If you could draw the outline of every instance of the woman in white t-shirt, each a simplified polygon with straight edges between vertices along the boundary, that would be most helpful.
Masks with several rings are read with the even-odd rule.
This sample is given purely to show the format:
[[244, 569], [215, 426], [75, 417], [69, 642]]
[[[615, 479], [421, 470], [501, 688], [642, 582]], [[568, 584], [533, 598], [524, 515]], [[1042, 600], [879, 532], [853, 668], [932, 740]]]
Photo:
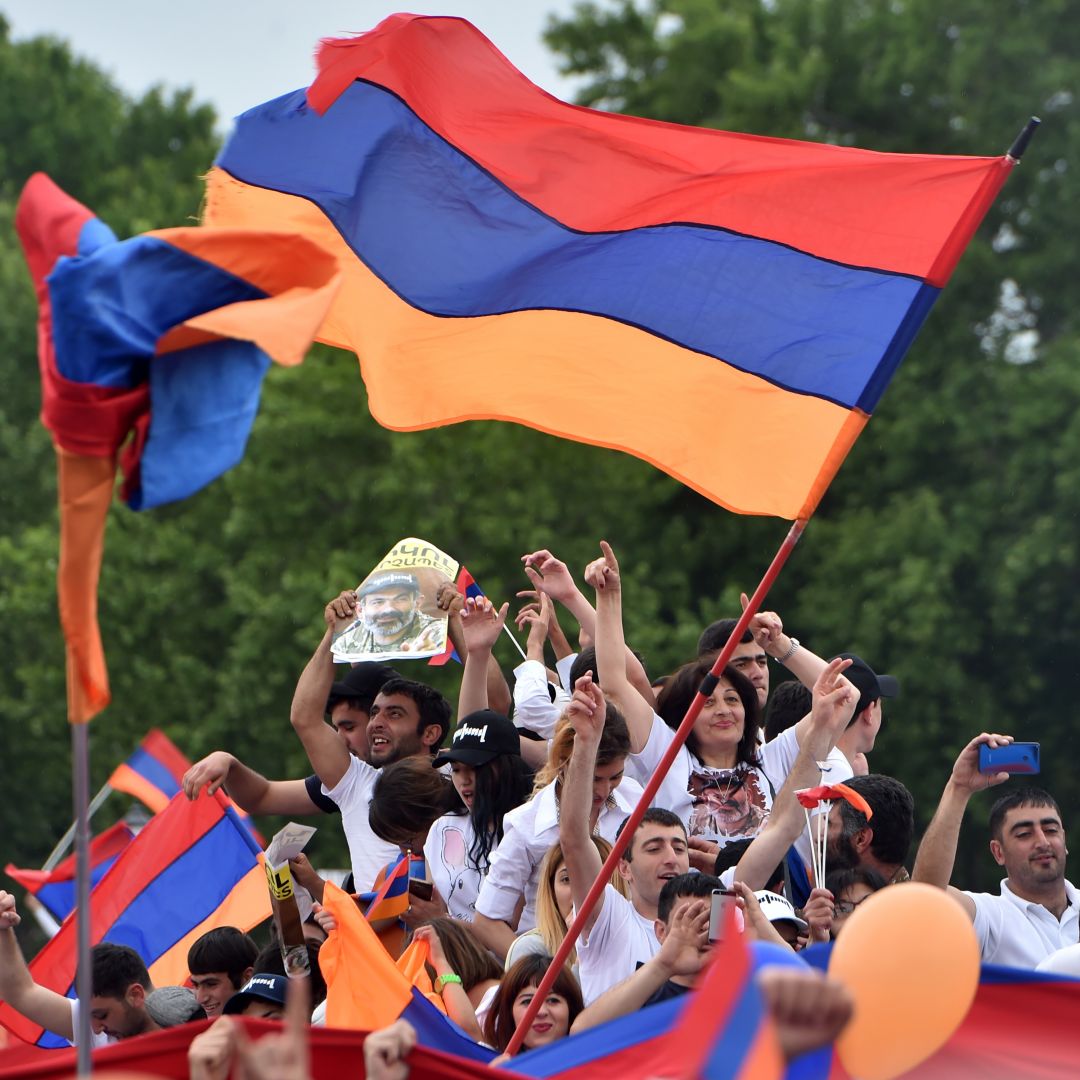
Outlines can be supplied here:
[[[684, 745], [679, 749], [651, 804], [677, 813], [686, 826], [688, 837], [715, 842], [722, 847], [731, 840], [758, 835], [769, 817], [774, 788], [780, 788], [798, 753], [798, 730], [803, 721], [763, 747], [759, 745], [760, 713], [756, 689], [746, 677], [729, 665], [712, 687]], [[586, 579], [597, 591], [597, 626], [596, 651], [601, 686], [608, 701], [614, 701], [627, 721], [632, 749], [626, 772], [644, 784], [655, 774], [700, 686], [710, 677], [711, 660], [697, 660], [683, 666], [666, 681], [654, 708], [625, 678], [620, 569], [609, 546], [602, 542], [605, 556], [588, 565]]]
[[436, 768], [449, 763], [460, 805], [434, 822], [423, 847], [427, 871], [452, 918], [473, 922], [475, 903], [491, 859], [503, 837], [503, 816], [529, 798], [532, 782], [531, 772], [519, 756], [520, 735], [510, 720], [488, 708], [471, 713], [460, 722], [447, 749], [438, 754], [432, 763]]

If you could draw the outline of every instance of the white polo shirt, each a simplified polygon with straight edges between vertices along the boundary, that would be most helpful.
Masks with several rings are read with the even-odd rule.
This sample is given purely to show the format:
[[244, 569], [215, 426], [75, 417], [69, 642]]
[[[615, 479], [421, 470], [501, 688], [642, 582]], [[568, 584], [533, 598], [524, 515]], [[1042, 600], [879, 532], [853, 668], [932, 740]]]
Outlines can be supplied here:
[[979, 943], [983, 962], [1032, 969], [1053, 952], [1080, 941], [1080, 895], [1069, 881], [1064, 882], [1068, 904], [1060, 920], [1041, 904], [1027, 901], [1013, 893], [1006, 878], [1001, 883], [1001, 895], [965, 892], [975, 903], [974, 926]]

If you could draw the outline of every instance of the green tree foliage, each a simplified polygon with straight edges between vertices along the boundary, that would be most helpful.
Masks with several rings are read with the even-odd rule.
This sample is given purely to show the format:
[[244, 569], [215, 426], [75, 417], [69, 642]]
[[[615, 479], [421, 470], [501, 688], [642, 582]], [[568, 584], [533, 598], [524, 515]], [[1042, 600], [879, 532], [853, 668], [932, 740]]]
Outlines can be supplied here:
[[[988, 6], [972, 0], [728, 0], [665, 0], [622, 3], [580, 5], [570, 19], [551, 21], [547, 40], [564, 58], [565, 71], [584, 77], [582, 100], [680, 122], [855, 145], [885, 151], [982, 154], [1002, 153], [1031, 112], [1045, 119], [1026, 159], [1014, 173], [807, 532], [773, 599], [790, 623], [826, 651], [847, 645], [903, 679], [906, 698], [894, 704], [873, 765], [902, 777], [916, 792], [921, 820], [928, 819], [954, 753], [982, 729], [1043, 741], [1046, 783], [1068, 809], [1078, 806], [1080, 790], [1069, 762], [1079, 743], [1075, 734], [1077, 620], [1070, 584], [1077, 574], [1076, 495], [1077, 318], [1069, 287], [1076, 265], [1078, 113], [1076, 109], [1078, 6], [1073, 0], [1012, 0]], [[977, 828], [961, 852], [961, 877], [985, 883], [992, 876]], [[739, 563], [737, 577], [750, 581], [765, 554]]]
[[[1076, 316], [1068, 295], [1076, 222], [1078, 0], [890, 0], [628, 0], [580, 6], [570, 19], [551, 22], [548, 41], [583, 83], [582, 102], [668, 120], [899, 151], [993, 154], [1003, 151], [1031, 111], [1046, 120], [815, 518], [770, 601], [805, 643], [826, 654], [852, 648], [905, 682], [905, 698], [892, 704], [874, 765], [909, 782], [927, 819], [956, 750], [975, 732], [996, 729], [1043, 741], [1048, 783], [1068, 809], [1080, 802], [1071, 756], [1079, 626], [1070, 584], [1080, 572], [1074, 523], [1080, 510], [1080, 422]], [[162, 727], [191, 758], [224, 746], [271, 776], [302, 776], [307, 764], [287, 721], [292, 685], [320, 635], [322, 604], [358, 579], [402, 535], [422, 535], [462, 560], [496, 601], [525, 586], [520, 554], [546, 545], [580, 570], [604, 535], [625, 564], [629, 637], [659, 674], [688, 657], [705, 622], [738, 611], [738, 593], [758, 580], [787, 525], [727, 514], [636, 460], [507, 425], [479, 423], [407, 435], [388, 433], [370, 419], [355, 358], [317, 347], [299, 369], [270, 371], [245, 462], [187, 503], [139, 515], [117, 505], [110, 518], [100, 611], [115, 703], [91, 725], [94, 788], [152, 726]], [[39, 425], [33, 296], [10, 226], [17, 190], [33, 170], [44, 169], [122, 234], [187, 223], [199, 208], [200, 178], [215, 153], [214, 114], [185, 91], [130, 100], [66, 45], [48, 38], [14, 43], [0, 26], [0, 230], [0, 280], [7, 303], [0, 324], [0, 448], [5, 464], [0, 500], [0, 705], [4, 734], [4, 857], [28, 866], [40, 861], [70, 819], [68, 731], [64, 718], [63, 653], [55, 611], [55, 484], [49, 439]], [[322, 822], [314, 859], [343, 866], [346, 855], [336, 820]], [[986, 882], [988, 861], [973, 836], [962, 858], [964, 880]], [[459, 671], [402, 666], [454, 696]], [[115, 796], [100, 819], [123, 812], [127, 801]], [[747, 447], [747, 469], [769, 446]], [[500, 654], [508, 671], [516, 656], [505, 642]]]

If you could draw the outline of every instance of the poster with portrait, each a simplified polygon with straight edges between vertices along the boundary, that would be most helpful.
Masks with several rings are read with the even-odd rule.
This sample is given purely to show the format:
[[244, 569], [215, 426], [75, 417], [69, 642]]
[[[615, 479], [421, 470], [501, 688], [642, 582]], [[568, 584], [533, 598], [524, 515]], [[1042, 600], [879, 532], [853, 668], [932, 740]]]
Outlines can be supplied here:
[[357, 587], [357, 618], [336, 635], [332, 643], [332, 654], [336, 662], [358, 662], [431, 657], [445, 652], [448, 632], [448, 615], [437, 607], [436, 598], [440, 585], [455, 581], [459, 566], [458, 562], [426, 541], [411, 537], [399, 541]]

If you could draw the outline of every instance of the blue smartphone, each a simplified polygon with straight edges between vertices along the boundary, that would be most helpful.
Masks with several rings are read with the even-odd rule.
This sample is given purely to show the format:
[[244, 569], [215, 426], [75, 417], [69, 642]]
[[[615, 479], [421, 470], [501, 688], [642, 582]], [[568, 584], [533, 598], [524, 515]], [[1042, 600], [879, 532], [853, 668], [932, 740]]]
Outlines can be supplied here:
[[1040, 772], [1040, 744], [1036, 742], [1019, 742], [993, 748], [983, 743], [979, 747], [979, 772], [994, 774], [1003, 772], [1013, 774], [1036, 774]]

